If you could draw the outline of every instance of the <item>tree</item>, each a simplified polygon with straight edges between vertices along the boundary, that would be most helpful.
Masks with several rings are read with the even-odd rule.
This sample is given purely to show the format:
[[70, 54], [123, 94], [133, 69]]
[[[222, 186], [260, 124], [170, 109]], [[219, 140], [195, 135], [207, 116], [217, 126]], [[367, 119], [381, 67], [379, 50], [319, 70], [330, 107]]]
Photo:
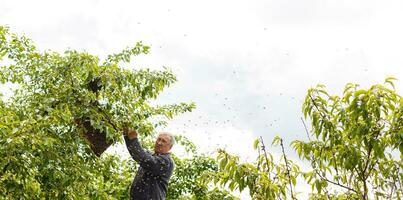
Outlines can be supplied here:
[[124, 192], [130, 184], [126, 177], [118, 178], [111, 178], [128, 171], [123, 167], [120, 171], [118, 165], [121, 161], [115, 157], [105, 156], [98, 158], [107, 146], [122, 140], [122, 130], [126, 127], [136, 127], [147, 139], [154, 135], [154, 128], [165, 124], [167, 120], [180, 113], [191, 111], [194, 107], [194, 103], [185, 103], [153, 106], [151, 101], [165, 88], [177, 80], [169, 70], [153, 71], [147, 69], [131, 70], [119, 67], [122, 62], [130, 62], [132, 56], [149, 53], [149, 47], [139, 42], [134, 47], [125, 49], [120, 53], [110, 55], [102, 63], [99, 58], [88, 53], [69, 50], [62, 54], [50, 51], [40, 52], [28, 38], [11, 33], [7, 27], [0, 26], [0, 83], [10, 82], [18, 84], [18, 88], [10, 99], [0, 102], [0, 184], [0, 198], [5, 199], [87, 199], [125, 196]]
[[354, 199], [377, 199], [381, 198], [394, 199], [401, 199], [403, 192], [403, 170], [403, 99], [396, 92], [394, 85], [394, 78], [387, 78], [384, 85], [376, 84], [367, 89], [360, 89], [357, 84], [347, 84], [342, 96], [330, 96], [324, 86], [320, 85], [309, 90], [303, 105], [303, 112], [306, 118], [310, 119], [312, 127], [312, 134], [308, 133], [309, 141], [294, 141], [292, 144], [300, 157], [310, 162], [313, 170], [304, 174], [305, 178], [316, 192], [312, 194], [312, 198], [337, 199], [343, 198]]
[[403, 99], [396, 92], [394, 84], [394, 78], [386, 78], [384, 85], [376, 84], [367, 89], [359, 89], [357, 84], [347, 84], [342, 96], [330, 96], [322, 84], [309, 90], [303, 105], [303, 113], [312, 123], [312, 133], [306, 130], [309, 141], [294, 140], [291, 144], [300, 157], [311, 164], [313, 170], [305, 172], [300, 172], [298, 166], [294, 165], [285, 155], [283, 142], [280, 137], [275, 137], [273, 144], [281, 146], [283, 151], [282, 160], [278, 163], [274, 162], [271, 154], [267, 153], [262, 139], [255, 141], [254, 147], [259, 150], [259, 155], [255, 163], [240, 162], [238, 157], [221, 150], [218, 155], [219, 165], [219, 173], [208, 176], [207, 181], [213, 178], [216, 184], [228, 187], [232, 190], [237, 189], [241, 191], [248, 187], [252, 199], [296, 199], [296, 191], [292, 189], [296, 184], [296, 178], [301, 174], [312, 188], [311, 199], [401, 199], [403, 192]]

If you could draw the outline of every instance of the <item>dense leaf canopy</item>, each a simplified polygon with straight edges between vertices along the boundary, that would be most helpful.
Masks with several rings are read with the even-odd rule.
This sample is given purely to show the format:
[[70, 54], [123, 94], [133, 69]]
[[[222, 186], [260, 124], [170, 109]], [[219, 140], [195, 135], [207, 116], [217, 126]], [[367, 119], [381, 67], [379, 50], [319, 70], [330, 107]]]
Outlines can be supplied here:
[[[130, 61], [133, 56], [149, 53], [149, 47], [139, 42], [134, 47], [125, 49], [120, 53], [108, 56], [102, 63], [98, 57], [85, 52], [71, 50], [61, 53], [50, 51], [40, 52], [29, 39], [11, 33], [7, 27], [0, 27], [0, 83], [16, 83], [17, 88], [11, 98], [0, 100], [0, 199], [127, 199], [130, 184], [136, 170], [136, 166], [133, 161], [127, 161], [112, 155], [100, 155], [110, 145], [122, 141], [122, 132], [127, 127], [136, 128], [140, 133], [145, 146], [150, 143], [156, 127], [164, 125], [175, 115], [192, 110], [196, 106], [192, 103], [181, 103], [169, 105], [154, 105], [152, 101], [168, 86], [176, 81], [175, 76], [167, 69], [160, 71], [152, 71], [148, 69], [131, 70], [120, 67], [121, 63]], [[203, 171], [216, 169], [212, 159], [201, 155], [183, 160], [176, 158], [177, 167], [169, 194], [173, 198], [184, 196], [193, 197], [196, 190], [188, 182], [198, 178]], [[178, 142], [197, 155], [194, 145], [183, 137], [178, 136]], [[206, 196], [225, 194], [222, 190], [211, 190], [205, 185], [201, 185]], [[192, 173], [188, 178], [185, 172]]]

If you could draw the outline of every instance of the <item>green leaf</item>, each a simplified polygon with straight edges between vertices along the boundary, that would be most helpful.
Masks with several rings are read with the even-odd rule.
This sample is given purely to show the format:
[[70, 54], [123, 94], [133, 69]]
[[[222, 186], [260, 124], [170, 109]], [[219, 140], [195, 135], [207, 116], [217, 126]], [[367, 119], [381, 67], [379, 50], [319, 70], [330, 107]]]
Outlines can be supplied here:
[[280, 136], [276, 135], [273, 140], [272, 142], [273, 143], [271, 144], [276, 146], [280, 144], [281, 140], [282, 140]]
[[255, 150], [257, 149], [260, 143], [260, 140], [259, 139], [255, 139], [253, 146]]

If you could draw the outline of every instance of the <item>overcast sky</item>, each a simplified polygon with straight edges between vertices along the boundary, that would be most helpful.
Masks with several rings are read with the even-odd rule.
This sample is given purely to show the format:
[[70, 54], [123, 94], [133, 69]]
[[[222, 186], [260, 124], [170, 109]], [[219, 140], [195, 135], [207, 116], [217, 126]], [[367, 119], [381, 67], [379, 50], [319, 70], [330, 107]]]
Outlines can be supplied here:
[[[161, 95], [159, 103], [189, 102], [194, 101], [198, 106], [194, 112], [183, 115], [170, 122], [166, 130], [188, 136], [205, 151], [213, 152], [217, 147], [227, 147], [228, 151], [247, 157], [251, 155], [253, 139], [262, 136], [268, 144], [275, 134], [280, 134], [288, 144], [295, 139], [306, 139], [304, 128], [300, 120], [302, 101], [307, 90], [318, 83], [325, 84], [333, 94], [341, 94], [346, 82], [358, 83], [364, 87], [383, 82], [386, 76], [392, 75], [399, 79], [397, 86], [400, 92], [403, 87], [403, 56], [402, 1], [346, 0], [255, 0], [242, 1], [226, 0], [181, 1], [177, 0], [123, 1], [80, 1], [76, 0], [62, 1], [34, 1], [0, 0], [0, 24], [10, 26], [12, 31], [25, 34], [34, 40], [39, 48], [62, 51], [68, 48], [87, 51], [102, 56], [118, 51], [139, 41], [151, 46], [151, 54], [134, 59], [133, 68], [146, 67], [160, 70], [164, 66], [171, 68], [178, 77], [178, 82]], [[298, 160], [292, 150], [287, 146], [287, 151], [292, 159]], [[270, 147], [270, 152], [279, 153], [280, 149]]]

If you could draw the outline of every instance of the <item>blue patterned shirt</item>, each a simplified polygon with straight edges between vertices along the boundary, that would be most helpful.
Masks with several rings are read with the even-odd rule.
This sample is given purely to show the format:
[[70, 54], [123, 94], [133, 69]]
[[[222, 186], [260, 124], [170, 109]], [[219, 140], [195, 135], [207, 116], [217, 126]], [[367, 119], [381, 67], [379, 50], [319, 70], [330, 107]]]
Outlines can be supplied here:
[[168, 187], [169, 180], [173, 172], [175, 165], [169, 153], [156, 155], [144, 150], [141, 146], [137, 138], [131, 140], [126, 136], [124, 136], [126, 143], [127, 148], [130, 154], [135, 161], [140, 165], [136, 175], [131, 186], [130, 191], [130, 196], [132, 200], [161, 200], [165, 199]]

